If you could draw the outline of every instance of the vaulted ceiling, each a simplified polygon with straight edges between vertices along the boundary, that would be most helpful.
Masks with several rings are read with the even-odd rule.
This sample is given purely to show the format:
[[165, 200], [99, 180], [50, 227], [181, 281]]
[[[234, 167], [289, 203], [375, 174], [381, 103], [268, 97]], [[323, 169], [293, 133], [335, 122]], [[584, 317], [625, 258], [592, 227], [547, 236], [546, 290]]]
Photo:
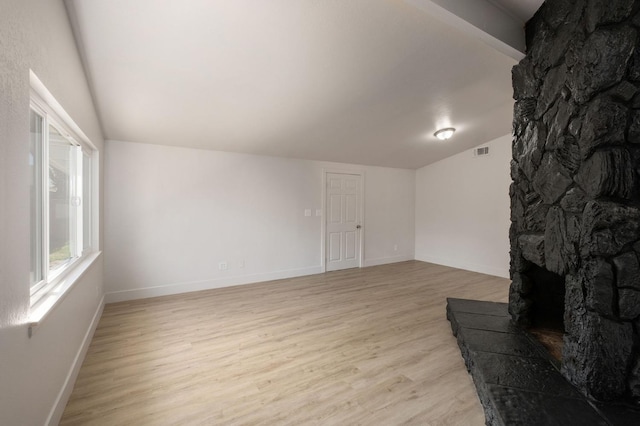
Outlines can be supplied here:
[[[539, 0], [468, 0], [456, 2], [458, 10], [449, 10], [444, 0], [268, 0], [66, 0], [106, 139], [318, 160], [408, 168], [418, 168], [511, 132], [512, 103], [510, 70], [523, 49], [503, 35], [508, 28], [514, 28], [518, 39], [525, 22], [543, 1]], [[454, 138], [446, 142], [438, 141], [432, 134], [440, 127], [457, 127]]]

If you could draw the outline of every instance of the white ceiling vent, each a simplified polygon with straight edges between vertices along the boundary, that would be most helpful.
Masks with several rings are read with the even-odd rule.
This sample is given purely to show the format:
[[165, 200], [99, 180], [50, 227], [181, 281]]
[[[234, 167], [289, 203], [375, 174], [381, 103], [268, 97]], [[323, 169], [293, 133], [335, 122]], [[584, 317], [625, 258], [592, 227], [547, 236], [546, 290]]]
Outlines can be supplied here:
[[489, 155], [489, 147], [487, 146], [483, 147], [478, 147], [474, 149], [474, 157], [478, 157], [485, 156]]

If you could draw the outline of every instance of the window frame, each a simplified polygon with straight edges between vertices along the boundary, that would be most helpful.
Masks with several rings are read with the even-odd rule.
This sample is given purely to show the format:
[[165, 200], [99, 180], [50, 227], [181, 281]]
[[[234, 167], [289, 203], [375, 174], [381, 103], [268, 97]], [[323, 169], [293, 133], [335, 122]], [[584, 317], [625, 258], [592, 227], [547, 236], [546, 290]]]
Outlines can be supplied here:
[[[33, 224], [30, 224], [30, 232], [42, 232], [36, 238], [30, 237], [30, 246], [37, 240], [38, 248], [30, 250], [31, 255], [37, 252], [40, 259], [34, 267], [41, 269], [42, 279], [36, 283], [32, 282], [31, 273], [29, 281], [31, 308], [37, 310], [43, 302], [51, 296], [59, 300], [69, 287], [69, 283], [65, 283], [67, 277], [92, 255], [98, 253], [98, 178], [98, 158], [99, 152], [96, 148], [31, 71], [31, 84], [29, 108], [29, 115], [35, 113], [42, 118], [40, 140], [35, 142], [42, 145], [36, 151], [43, 158], [33, 163], [40, 166], [40, 180], [38, 196], [40, 200], [33, 205], [34, 200], [30, 200], [30, 212], [36, 207], [39, 211], [38, 219], [41, 223], [33, 229]], [[75, 216], [74, 229], [69, 228], [70, 236], [76, 234], [73, 242], [77, 247], [75, 255], [58, 268], [51, 270], [50, 265], [50, 194], [49, 190], [50, 144], [49, 135], [51, 126], [74, 147], [80, 148], [69, 157], [76, 156], [74, 163], [81, 162], [69, 176], [74, 193], [68, 194], [71, 200], [79, 197], [83, 201], [77, 206], [70, 200], [70, 214]], [[84, 195], [85, 185], [89, 186], [90, 199], [88, 200], [89, 214], [85, 214], [85, 204]], [[86, 177], [83, 169], [86, 156], [89, 160], [90, 167], [89, 182], [84, 182]], [[84, 241], [84, 219], [90, 218], [88, 241]]]

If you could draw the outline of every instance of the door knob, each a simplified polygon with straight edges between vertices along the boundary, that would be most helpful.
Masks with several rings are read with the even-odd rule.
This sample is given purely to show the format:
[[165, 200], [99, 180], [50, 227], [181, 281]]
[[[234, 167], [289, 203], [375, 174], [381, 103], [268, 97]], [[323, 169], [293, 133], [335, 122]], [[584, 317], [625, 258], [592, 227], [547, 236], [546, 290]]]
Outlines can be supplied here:
[[357, 229], [361, 229], [361, 225], [357, 225], [356, 228]]

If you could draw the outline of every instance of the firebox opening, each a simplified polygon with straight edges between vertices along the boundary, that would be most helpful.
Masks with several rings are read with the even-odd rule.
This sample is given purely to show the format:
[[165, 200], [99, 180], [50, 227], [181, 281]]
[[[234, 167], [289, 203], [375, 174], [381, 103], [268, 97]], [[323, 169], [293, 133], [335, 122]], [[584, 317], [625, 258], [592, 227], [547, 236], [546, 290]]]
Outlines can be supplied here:
[[547, 350], [555, 360], [562, 361], [564, 326], [564, 307], [565, 281], [564, 277], [537, 266], [533, 265], [531, 269], [527, 272], [527, 275], [533, 283], [531, 298], [533, 302], [532, 311], [530, 332]]
[[538, 266], [533, 265], [527, 274], [534, 284], [531, 297], [533, 302], [533, 306], [532, 327], [546, 329], [564, 333], [564, 318], [565, 278]]

